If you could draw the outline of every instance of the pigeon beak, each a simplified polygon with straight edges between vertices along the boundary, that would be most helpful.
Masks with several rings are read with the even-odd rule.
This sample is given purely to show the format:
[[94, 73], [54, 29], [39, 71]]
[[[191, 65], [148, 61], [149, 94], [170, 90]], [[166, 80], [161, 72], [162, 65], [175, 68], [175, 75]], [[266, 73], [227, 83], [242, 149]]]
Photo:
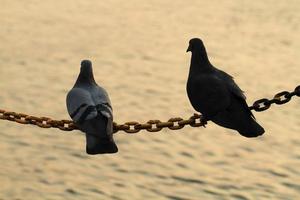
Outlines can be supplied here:
[[189, 45], [186, 51], [187, 52], [191, 51], [191, 46]]

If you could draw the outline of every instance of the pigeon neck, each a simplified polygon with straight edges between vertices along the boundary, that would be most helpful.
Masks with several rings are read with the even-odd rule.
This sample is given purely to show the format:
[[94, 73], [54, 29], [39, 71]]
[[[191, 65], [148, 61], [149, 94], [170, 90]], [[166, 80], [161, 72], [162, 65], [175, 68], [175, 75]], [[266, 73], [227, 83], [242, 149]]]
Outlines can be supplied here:
[[87, 73], [86, 71], [81, 71], [75, 84], [75, 85], [82, 84], [92, 85], [96, 84], [95, 80], [94, 79], [93, 73], [91, 72]]
[[211, 65], [207, 55], [206, 52], [192, 52], [191, 63], [191, 70], [200, 71], [204, 71], [212, 67], [211, 66]]
[[191, 63], [193, 66], [199, 66], [201, 68], [208, 66], [210, 66], [210, 63], [206, 52], [200, 51], [194, 51], [196, 52], [192, 52], [192, 56]]

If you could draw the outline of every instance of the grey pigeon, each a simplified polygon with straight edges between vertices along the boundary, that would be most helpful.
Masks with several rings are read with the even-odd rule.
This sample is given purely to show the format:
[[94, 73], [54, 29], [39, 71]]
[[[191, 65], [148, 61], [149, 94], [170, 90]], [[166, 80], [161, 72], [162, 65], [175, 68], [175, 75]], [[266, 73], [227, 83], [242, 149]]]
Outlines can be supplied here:
[[202, 121], [205, 122], [210, 120], [219, 125], [228, 128], [236, 130], [243, 136], [248, 137], [256, 137], [261, 135], [264, 133], [264, 129], [256, 121], [246, 102], [246, 98], [242, 91], [233, 80], [233, 77], [222, 71], [214, 67], [209, 60], [203, 43], [201, 39], [195, 38], [189, 41], [189, 46], [187, 50], [192, 52], [189, 74], [187, 84], [187, 93], [190, 101], [194, 109], [202, 114]]
[[113, 115], [111, 103], [108, 95], [104, 88], [98, 86], [94, 79], [91, 61], [87, 60], [83, 60], [81, 63], [80, 73], [75, 84], [68, 94], [66, 99], [67, 109], [70, 116], [74, 122], [79, 128], [81, 131], [85, 132], [86, 136], [86, 152], [89, 154], [96, 154], [115, 153], [119, 151], [113, 139]]

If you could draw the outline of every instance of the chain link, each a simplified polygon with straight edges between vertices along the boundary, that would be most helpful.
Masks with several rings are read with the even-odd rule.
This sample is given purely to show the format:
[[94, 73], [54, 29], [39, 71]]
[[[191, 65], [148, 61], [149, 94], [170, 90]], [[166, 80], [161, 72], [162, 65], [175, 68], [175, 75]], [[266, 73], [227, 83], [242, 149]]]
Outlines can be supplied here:
[[293, 92], [283, 91], [279, 93], [278, 93], [271, 99], [263, 98], [258, 100], [254, 102], [252, 106], [248, 107], [252, 110], [254, 110], [258, 112], [264, 111], [270, 108], [272, 104], [282, 105], [290, 101], [293, 96], [297, 96], [300, 97], [300, 85], [298, 86], [297, 86]]
[[[167, 128], [171, 130], [177, 130], [181, 129], [187, 125], [189, 125], [192, 127], [196, 127], [205, 126], [206, 122], [201, 121], [201, 115], [195, 114], [188, 119], [183, 119], [179, 117], [172, 118], [165, 122], [161, 122], [160, 120], [150, 120], [144, 124], [134, 121], [127, 122], [123, 124], [117, 124], [115, 121], [113, 124], [114, 133], [119, 131], [123, 131], [129, 134], [137, 133], [142, 130], [146, 130], [149, 132], [156, 132], [160, 131], [164, 128]], [[22, 124], [30, 124], [38, 126], [42, 128], [57, 128], [64, 131], [70, 131], [80, 129], [70, 120], [54, 120], [50, 118], [46, 117], [39, 117], [31, 116], [26, 114], [6, 111], [0, 109], [0, 119], [5, 120], [13, 121]], [[271, 99], [263, 98], [256, 101], [249, 108], [250, 110], [254, 110], [258, 112], [264, 111], [270, 108], [272, 104], [282, 105], [290, 101], [293, 96], [297, 96], [300, 97], [300, 85], [295, 88], [293, 92], [284, 91], [277, 94]]]

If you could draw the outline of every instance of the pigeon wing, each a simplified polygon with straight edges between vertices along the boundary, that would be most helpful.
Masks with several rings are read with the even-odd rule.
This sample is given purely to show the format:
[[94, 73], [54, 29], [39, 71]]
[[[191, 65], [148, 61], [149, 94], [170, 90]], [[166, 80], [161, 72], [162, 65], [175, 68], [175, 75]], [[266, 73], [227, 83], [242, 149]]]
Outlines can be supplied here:
[[87, 91], [83, 89], [79, 88], [73, 88], [68, 94], [66, 99], [67, 107], [68, 112], [74, 122], [79, 124], [86, 120], [92, 119], [96, 117], [97, 115], [97, 111], [96, 106], [92, 98], [91, 94]]
[[96, 89], [96, 94], [94, 97], [98, 113], [100, 113], [105, 117], [107, 118], [107, 132], [108, 134], [112, 134], [113, 132], [113, 112], [110, 99], [105, 89], [99, 86], [97, 86]]
[[92, 96], [94, 101], [97, 108], [98, 113], [100, 113], [105, 116], [105, 117], [109, 119], [113, 119], [113, 113], [112, 109], [111, 102], [107, 93], [105, 89], [97, 85], [98, 86], [94, 88], [92, 92]]
[[245, 94], [244, 96], [244, 91], [240, 89], [238, 85], [235, 82], [232, 76], [221, 70], [219, 70], [217, 69], [216, 75], [226, 83], [227, 87], [229, 90], [231, 92], [236, 96], [245, 100], [246, 98]]
[[242, 108], [251, 116], [255, 119], [254, 115], [253, 114], [250, 110], [246, 102], [246, 97], [244, 94], [244, 90], [243, 92], [235, 82], [232, 76], [231, 76], [225, 72], [221, 70], [218, 70], [218, 73], [217, 73], [220, 78], [225, 81], [228, 89], [231, 93], [232, 94], [232, 98], [236, 98], [239, 102]]

